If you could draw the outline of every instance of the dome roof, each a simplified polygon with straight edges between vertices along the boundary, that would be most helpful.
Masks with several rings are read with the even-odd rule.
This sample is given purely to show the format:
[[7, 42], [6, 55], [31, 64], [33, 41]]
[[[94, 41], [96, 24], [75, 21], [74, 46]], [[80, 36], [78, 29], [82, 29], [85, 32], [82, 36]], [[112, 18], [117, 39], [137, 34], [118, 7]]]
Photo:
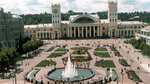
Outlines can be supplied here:
[[70, 16], [70, 19], [69, 20], [73, 23], [97, 23], [95, 22], [99, 21], [99, 16], [97, 15], [92, 15], [85, 14], [81, 15], [76, 15]]

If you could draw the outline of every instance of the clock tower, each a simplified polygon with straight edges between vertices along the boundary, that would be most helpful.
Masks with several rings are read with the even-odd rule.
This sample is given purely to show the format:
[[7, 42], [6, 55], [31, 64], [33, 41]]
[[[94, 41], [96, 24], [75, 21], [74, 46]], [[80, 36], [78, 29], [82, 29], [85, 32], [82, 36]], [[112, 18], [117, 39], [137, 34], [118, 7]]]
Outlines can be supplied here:
[[53, 28], [58, 29], [60, 29], [61, 25], [61, 15], [60, 8], [60, 4], [52, 4], [52, 24]]
[[118, 20], [118, 11], [117, 7], [118, 9], [117, 4], [117, 0], [108, 0], [108, 15], [109, 29], [109, 36], [112, 37], [116, 37], [117, 24]]

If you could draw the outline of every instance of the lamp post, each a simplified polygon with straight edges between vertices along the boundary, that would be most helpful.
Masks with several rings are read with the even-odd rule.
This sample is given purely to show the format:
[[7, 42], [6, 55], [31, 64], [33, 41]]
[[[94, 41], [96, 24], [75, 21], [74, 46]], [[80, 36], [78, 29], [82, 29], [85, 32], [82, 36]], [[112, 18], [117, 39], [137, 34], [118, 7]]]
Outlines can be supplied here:
[[132, 66], [133, 60], [130, 60], [131, 64], [130, 65], [130, 70], [132, 70]]
[[[11, 74], [15, 79], [15, 84], [17, 84], [16, 74], [14, 73], [15, 71], [10, 69], [11, 73]], [[14, 84], [14, 80], [13, 83]]]
[[140, 67], [137, 67], [138, 75], [139, 76]]
[[[123, 71], [123, 67], [121, 70], [122, 80], [122, 84], [123, 84], [123, 79], [124, 75], [126, 72], [126, 67]], [[117, 83], [118, 83], [118, 82], [117, 81]]]

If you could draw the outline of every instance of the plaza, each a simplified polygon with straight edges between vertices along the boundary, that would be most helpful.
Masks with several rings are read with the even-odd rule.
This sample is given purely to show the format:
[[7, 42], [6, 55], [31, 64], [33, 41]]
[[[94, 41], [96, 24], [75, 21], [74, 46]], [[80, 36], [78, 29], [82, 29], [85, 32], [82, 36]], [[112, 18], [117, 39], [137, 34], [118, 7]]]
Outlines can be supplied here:
[[[105, 20], [102, 16], [97, 13], [76, 13], [72, 14], [68, 12], [66, 15], [61, 12], [62, 8], [60, 3], [55, 4], [51, 3], [51, 14], [47, 14], [46, 11], [44, 17], [39, 16], [35, 16], [34, 21], [32, 16], [26, 17], [26, 15], [20, 15], [11, 14], [10, 12], [6, 13], [1, 7], [0, 12], [0, 27], [0, 67], [1, 71], [0, 76], [0, 84], [149, 84], [150, 72], [150, 60], [148, 56], [150, 56], [149, 49], [150, 51], [149, 41], [150, 37], [149, 24], [147, 21], [142, 20], [143, 16], [135, 16], [139, 14], [132, 15], [135, 17], [126, 19], [127, 16], [120, 16], [118, 10], [119, 8], [118, 1], [107, 0], [109, 1], [104, 3], [108, 5], [108, 12], [105, 12]], [[52, 21], [46, 21], [45, 15]], [[30, 19], [25, 22], [25, 17]], [[135, 37], [139, 40], [134, 39]], [[38, 21], [35, 20], [38, 19]]]
[[[136, 81], [130, 79], [126, 73], [125, 72], [122, 79], [121, 69], [122, 70], [133, 70], [139, 75], [139, 78], [144, 82], [139, 82], [139, 84], [143, 84], [145, 83], [147, 84], [149, 82], [148, 77], [150, 76], [145, 68], [144, 70], [142, 65], [138, 63], [141, 62], [143, 58], [144, 59], [138, 52], [134, 52], [135, 51], [133, 47], [129, 44], [126, 44], [124, 43], [125, 39], [90, 39], [88, 40], [45, 40], [44, 43], [48, 43], [40, 48], [41, 49], [42, 49], [40, 53], [35, 55], [33, 53], [33, 58], [31, 58], [20, 61], [17, 62], [17, 65], [19, 64], [20, 66], [16, 66], [18, 67], [16, 68], [20, 68], [24, 71], [20, 72], [22, 73], [16, 74], [17, 82], [17, 84], [32, 84], [33, 80], [32, 81], [28, 79], [24, 80], [24, 77], [26, 73], [30, 71], [33, 73], [32, 70], [38, 71], [37, 72], [34, 77], [28, 75], [30, 79], [30, 77], [37, 80], [38, 82], [42, 82], [41, 81], [45, 84], [48, 84], [48, 82], [51, 84], [57, 84], [61, 83], [61, 82], [48, 79], [46, 76], [46, 74], [50, 71], [55, 68], [60, 68], [65, 67], [64, 62], [62, 59], [65, 57], [69, 57], [70, 55], [74, 50], [70, 49], [73, 48], [79, 48], [83, 49], [83, 47], [89, 48], [88, 51], [91, 54], [92, 60], [85, 61], [81, 61], [77, 62], [78, 66], [75, 67], [85, 68], [89, 68], [93, 71], [95, 75], [89, 79], [84, 80], [72, 83], [75, 84], [79, 84], [81, 81], [81, 84], [92, 84], [95, 82], [99, 82], [105, 78], [106, 78], [107, 75], [106, 70], [109, 68], [114, 69], [116, 72], [119, 78], [108, 82], [108, 84], [116, 84], [118, 79], [118, 84], [122, 84], [122, 80], [124, 81], [123, 82], [123, 84], [135, 84]], [[98, 66], [94, 64], [102, 60], [106, 61], [112, 61], [112, 63], [106, 63], [106, 66]], [[1, 84], [12, 84], [13, 78], [9, 79], [0, 80]], [[125, 59], [130, 66], [124, 66], [119, 63], [118, 59]], [[42, 60], [47, 60], [50, 62], [52, 63], [52, 64], [37, 66]], [[107, 57], [100, 55], [101, 56], [96, 56], [95, 52], [101, 53], [108, 52], [108, 53], [110, 56], [111, 57]], [[47, 57], [51, 54], [55, 52], [56, 53], [64, 53], [56, 57]], [[118, 51], [119, 52], [121, 56], [117, 56], [115, 53], [115, 50], [110, 47], [114, 46], [117, 52]], [[136, 53], [137, 53], [140, 58], [140, 61], [138, 60], [135, 54]], [[138, 74], [137, 67], [140, 67], [140, 73]], [[77, 55], [80, 56], [87, 56], [82, 53], [81, 55]], [[127, 53], [128, 49], [131, 49], [129, 53]], [[90, 63], [89, 66], [87, 65], [88, 61]], [[131, 64], [131, 60], [135, 61]], [[49, 49], [53, 47], [53, 49], [49, 50]], [[62, 47], [65, 49], [67, 50], [63, 50]], [[48, 60], [52, 60], [53, 61], [50, 61]], [[65, 45], [66, 47], [63, 46]], [[113, 63], [114, 65], [111, 64]]]

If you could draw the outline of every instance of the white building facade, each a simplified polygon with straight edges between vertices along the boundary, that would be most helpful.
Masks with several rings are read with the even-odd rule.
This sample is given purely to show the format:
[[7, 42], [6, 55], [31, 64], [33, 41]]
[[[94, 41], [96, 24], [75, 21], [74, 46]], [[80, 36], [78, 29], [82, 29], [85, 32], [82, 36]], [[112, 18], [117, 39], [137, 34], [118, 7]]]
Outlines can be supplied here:
[[[109, 1], [108, 4], [108, 19], [100, 19], [100, 17], [96, 14], [87, 14], [75, 15], [71, 15], [68, 21], [61, 21], [61, 9], [60, 4], [52, 4], [52, 24], [39, 24], [32, 28], [34, 26], [32, 25], [25, 26], [25, 35], [31, 35], [28, 37], [34, 37], [37, 39], [58, 39], [71, 38], [69, 39], [76, 38], [103, 38], [108, 37], [113, 38], [132, 37], [134, 37], [136, 32], [137, 33], [141, 31], [139, 30], [149, 25], [146, 23], [141, 22], [137, 21], [122, 21], [118, 20], [118, 5], [117, 1], [113, 2], [114, 1]], [[28, 33], [26, 32], [31, 32], [29, 31], [37, 31], [34, 33]], [[38, 26], [41, 25], [40, 27]], [[35, 34], [34, 36], [32, 35]]]

